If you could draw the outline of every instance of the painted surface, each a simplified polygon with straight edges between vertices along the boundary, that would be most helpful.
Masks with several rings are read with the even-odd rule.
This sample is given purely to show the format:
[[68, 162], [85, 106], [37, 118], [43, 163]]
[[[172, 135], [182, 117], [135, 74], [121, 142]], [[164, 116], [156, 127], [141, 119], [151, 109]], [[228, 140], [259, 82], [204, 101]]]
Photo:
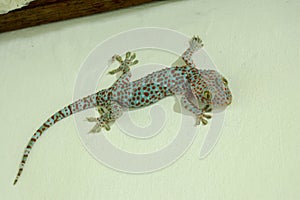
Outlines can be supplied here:
[[[0, 147], [1, 169], [0, 173], [1, 199], [187, 199], [299, 199], [300, 172], [299, 141], [300, 97], [297, 88], [300, 84], [300, 48], [299, 1], [293, 1], [219, 1], [192, 1], [161, 2], [113, 12], [8, 33], [0, 34], [0, 90], [2, 95], [0, 101], [1, 118]], [[174, 29], [189, 35], [200, 34], [205, 44], [205, 48], [219, 69], [228, 79], [234, 98], [231, 107], [227, 110], [221, 138], [213, 152], [206, 159], [198, 160], [199, 150], [205, 136], [206, 127], [201, 127], [198, 135], [191, 147], [180, 159], [171, 166], [155, 173], [136, 175], [117, 172], [98, 163], [85, 151], [77, 135], [73, 119], [66, 120], [52, 128], [35, 147], [27, 169], [16, 188], [12, 186], [24, 144], [31, 136], [32, 132], [49, 116], [60, 107], [72, 101], [74, 83], [82, 62], [94, 47], [111, 35], [139, 26], [159, 26]], [[165, 144], [174, 130], [170, 125], [166, 134], [150, 140], [136, 141], [118, 133], [106, 135], [113, 143], [131, 151], [150, 151]], [[174, 57], [154, 52], [146, 52], [139, 55], [139, 61], [157, 61], [169, 64], [174, 61]], [[140, 124], [147, 123], [147, 113], [140, 111], [130, 116]], [[100, 84], [99, 88], [105, 88], [113, 82], [114, 77], [106, 77]], [[175, 100], [164, 102], [171, 107]]]

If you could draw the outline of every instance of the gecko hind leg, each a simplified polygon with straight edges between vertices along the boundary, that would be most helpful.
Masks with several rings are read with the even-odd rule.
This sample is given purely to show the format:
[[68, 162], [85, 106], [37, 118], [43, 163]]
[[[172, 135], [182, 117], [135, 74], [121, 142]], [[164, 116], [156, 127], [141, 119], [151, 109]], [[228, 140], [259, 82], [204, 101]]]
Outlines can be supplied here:
[[108, 73], [112, 75], [122, 71], [124, 75], [126, 73], [131, 69], [129, 67], [137, 64], [138, 62], [138, 60], [135, 60], [136, 56], [136, 54], [135, 53], [127, 52], [126, 55], [125, 59], [123, 60], [121, 56], [117, 55], [115, 55], [112, 57], [112, 61], [113, 61], [117, 60], [120, 64], [121, 65], [117, 68], [110, 71]]
[[103, 127], [104, 129], [105, 127], [106, 131], [109, 131], [110, 129], [110, 127], [107, 121], [106, 121], [101, 117], [95, 119], [97, 120], [96, 123], [93, 128], [88, 132], [91, 133], [99, 133]]
[[102, 106], [97, 107], [97, 110], [100, 115], [101, 116], [96, 118], [94, 117], [90, 117], [86, 119], [90, 122], [96, 122], [96, 124], [90, 131], [90, 133], [96, 133], [100, 132], [102, 128], [105, 128], [108, 132], [110, 129], [110, 125], [108, 124], [113, 122], [123, 114], [122, 106], [115, 102], [111, 102], [108, 107]]
[[100, 117], [88, 117], [86, 118], [88, 122], [96, 122], [96, 125], [88, 132], [92, 133], [96, 133], [100, 132], [102, 127], [106, 129], [108, 131], [110, 130], [109, 121], [109, 113], [108, 109], [104, 106], [99, 106], [98, 105], [97, 110], [100, 115]]

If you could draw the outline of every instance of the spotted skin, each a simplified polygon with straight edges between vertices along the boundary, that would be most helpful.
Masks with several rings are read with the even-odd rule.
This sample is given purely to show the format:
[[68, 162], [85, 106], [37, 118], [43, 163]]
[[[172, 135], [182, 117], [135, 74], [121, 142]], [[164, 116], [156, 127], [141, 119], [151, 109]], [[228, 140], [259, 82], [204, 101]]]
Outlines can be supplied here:
[[192, 55], [204, 45], [199, 37], [192, 37], [189, 48], [182, 54], [181, 58], [185, 64], [181, 66], [176, 66], [163, 69], [152, 73], [140, 79], [130, 82], [131, 75], [130, 66], [137, 64], [137, 60], [135, 60], [135, 54], [127, 52], [124, 60], [118, 55], [113, 56], [112, 60], [116, 60], [121, 64], [118, 68], [111, 71], [110, 74], [114, 74], [121, 71], [121, 75], [113, 85], [96, 93], [76, 101], [60, 110], [51, 116], [34, 134], [26, 147], [20, 164], [18, 173], [14, 181], [15, 186], [22, 172], [30, 152], [34, 144], [45, 131], [59, 121], [75, 113], [92, 108], [98, 108], [100, 117], [95, 118], [91, 117], [86, 119], [90, 122], [97, 122], [90, 132], [98, 132], [103, 128], [110, 130], [110, 123], [113, 122], [121, 116], [125, 109], [132, 108], [141, 108], [152, 104], [168, 96], [175, 95], [181, 95], [181, 102], [184, 108], [193, 113], [196, 117], [196, 125], [201, 123], [205, 125], [211, 116], [207, 114], [216, 108], [224, 108], [230, 104], [232, 100], [232, 96], [228, 87], [228, 83], [226, 79], [216, 71], [212, 70], [203, 70], [197, 69], [192, 59]]

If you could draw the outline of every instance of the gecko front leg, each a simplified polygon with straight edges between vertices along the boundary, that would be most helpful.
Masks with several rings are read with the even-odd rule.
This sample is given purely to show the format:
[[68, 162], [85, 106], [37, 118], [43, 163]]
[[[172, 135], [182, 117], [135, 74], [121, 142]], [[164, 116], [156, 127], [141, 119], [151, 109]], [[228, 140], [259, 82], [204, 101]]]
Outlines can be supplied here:
[[200, 36], [194, 36], [189, 42], [189, 48], [187, 48], [183, 54], [170, 66], [176, 67], [177, 66], [188, 66], [194, 68], [196, 67], [192, 59], [192, 55], [201, 48], [203, 47], [203, 45], [202, 40], [198, 37]]
[[192, 67], [196, 67], [192, 59], [192, 55], [201, 48], [203, 47], [203, 45], [202, 41], [199, 36], [195, 36], [190, 40], [189, 45], [190, 45], [188, 49], [183, 53], [181, 57], [188, 66]]
[[121, 71], [122, 71], [122, 74], [121, 75], [115, 82], [111, 87], [113, 94], [114, 97], [117, 98], [116, 94], [120, 93], [125, 87], [129, 85], [131, 76], [130, 67], [131, 66], [136, 65], [138, 62], [138, 60], [135, 60], [136, 56], [135, 53], [127, 52], [126, 55], [125, 59], [123, 60], [121, 56], [117, 55], [113, 56], [112, 61], [117, 60], [120, 64], [121, 65], [117, 68], [109, 72], [109, 74], [113, 74], [112, 75]]
[[181, 102], [185, 109], [191, 112], [196, 115], [196, 125], [200, 125], [201, 122], [204, 126], [205, 125], [209, 122], [207, 120], [211, 118], [211, 115], [206, 114], [212, 111], [212, 110], [209, 105], [204, 106], [202, 109], [200, 109], [196, 106], [194, 104], [190, 99], [191, 98], [187, 95], [183, 95], [185, 96], [181, 97]]

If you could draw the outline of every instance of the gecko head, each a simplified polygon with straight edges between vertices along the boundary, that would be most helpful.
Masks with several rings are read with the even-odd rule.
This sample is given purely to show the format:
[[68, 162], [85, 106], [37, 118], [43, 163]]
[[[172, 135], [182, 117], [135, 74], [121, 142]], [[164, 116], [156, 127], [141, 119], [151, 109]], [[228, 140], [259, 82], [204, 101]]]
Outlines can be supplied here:
[[228, 82], [221, 74], [214, 70], [199, 70], [199, 80], [197, 80], [197, 82], [196, 87], [193, 88], [193, 92], [196, 97], [198, 101], [198, 103], [201, 108], [207, 105], [209, 105], [214, 111], [218, 110], [222, 110], [226, 108], [226, 106], [230, 105], [232, 101], [232, 96], [231, 91], [230, 91], [228, 86]]

